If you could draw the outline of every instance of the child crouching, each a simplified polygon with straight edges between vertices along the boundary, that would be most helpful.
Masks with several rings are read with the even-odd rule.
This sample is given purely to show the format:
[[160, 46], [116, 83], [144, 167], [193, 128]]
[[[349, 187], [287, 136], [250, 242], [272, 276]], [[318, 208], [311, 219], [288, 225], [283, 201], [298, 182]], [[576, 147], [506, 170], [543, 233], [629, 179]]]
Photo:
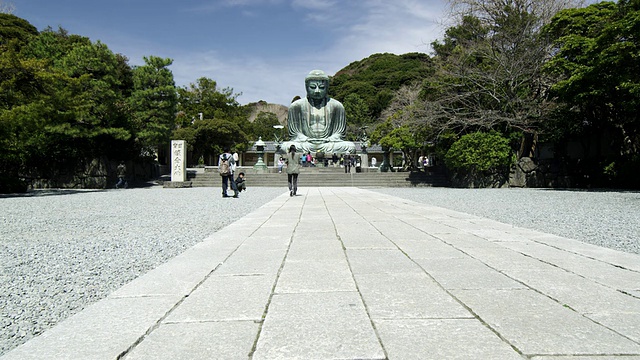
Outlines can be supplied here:
[[240, 192], [244, 190], [246, 191], [246, 184], [244, 178], [245, 174], [242, 172], [241, 171], [235, 181], [239, 193]]

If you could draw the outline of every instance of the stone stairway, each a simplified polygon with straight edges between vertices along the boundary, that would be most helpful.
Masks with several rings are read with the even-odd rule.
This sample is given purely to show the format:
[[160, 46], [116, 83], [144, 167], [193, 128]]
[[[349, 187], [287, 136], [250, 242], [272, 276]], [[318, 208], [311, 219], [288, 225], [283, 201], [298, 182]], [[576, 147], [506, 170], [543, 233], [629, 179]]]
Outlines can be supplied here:
[[[431, 187], [437, 187], [448, 186], [448, 182], [443, 173], [435, 172], [429, 174], [422, 172], [359, 172], [345, 173], [343, 168], [303, 168], [298, 180], [298, 187], [414, 187], [418, 186]], [[274, 172], [273, 171], [260, 173], [251, 168], [241, 168], [237, 171], [244, 172], [248, 187], [287, 187], [287, 174]], [[220, 176], [215, 172], [188, 171], [188, 179], [193, 187], [218, 187], [221, 183]]]

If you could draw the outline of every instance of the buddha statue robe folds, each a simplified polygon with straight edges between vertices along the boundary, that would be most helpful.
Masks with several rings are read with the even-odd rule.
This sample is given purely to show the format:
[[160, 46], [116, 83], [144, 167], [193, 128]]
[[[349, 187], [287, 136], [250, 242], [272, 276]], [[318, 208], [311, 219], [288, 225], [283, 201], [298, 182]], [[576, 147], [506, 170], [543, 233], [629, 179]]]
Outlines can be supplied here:
[[355, 143], [343, 139], [346, 128], [346, 120], [344, 107], [340, 102], [327, 96], [329, 78], [325, 73], [319, 70], [313, 70], [305, 79], [307, 97], [293, 102], [289, 108], [288, 115], [288, 125], [289, 135], [291, 140], [283, 144], [286, 149], [294, 144], [299, 151], [315, 153], [320, 152], [331, 154], [332, 153], [355, 153]]

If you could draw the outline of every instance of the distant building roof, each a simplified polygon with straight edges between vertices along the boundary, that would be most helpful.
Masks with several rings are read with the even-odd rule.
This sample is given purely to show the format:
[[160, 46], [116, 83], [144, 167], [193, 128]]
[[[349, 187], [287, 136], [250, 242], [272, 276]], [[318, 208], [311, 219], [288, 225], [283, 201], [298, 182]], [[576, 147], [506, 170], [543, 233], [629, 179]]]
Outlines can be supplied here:
[[[276, 141], [264, 141], [265, 145], [264, 152], [272, 153], [276, 151]], [[378, 144], [374, 144], [366, 148], [368, 153], [383, 153], [382, 147]], [[354, 142], [356, 149], [356, 153], [362, 153], [362, 146], [361, 142]], [[246, 151], [249, 153], [253, 153], [257, 151], [254, 141], [251, 148]], [[285, 151], [286, 153], [286, 149], [282, 149]]]

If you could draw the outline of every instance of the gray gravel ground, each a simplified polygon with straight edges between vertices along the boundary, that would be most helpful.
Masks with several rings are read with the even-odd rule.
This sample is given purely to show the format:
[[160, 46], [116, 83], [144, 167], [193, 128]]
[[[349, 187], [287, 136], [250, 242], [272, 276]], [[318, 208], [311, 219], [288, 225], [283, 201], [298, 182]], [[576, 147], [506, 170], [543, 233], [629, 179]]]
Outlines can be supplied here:
[[[189, 248], [220, 228], [286, 192], [283, 188], [251, 188], [238, 199], [221, 199], [219, 188], [167, 189], [153, 187], [141, 189], [90, 191], [55, 190], [34, 192], [23, 196], [0, 196], [0, 355], [24, 342], [146, 272]], [[567, 191], [531, 189], [481, 189], [401, 188], [374, 190], [419, 202], [483, 216], [518, 226], [530, 228], [628, 252], [640, 253], [640, 192]]]
[[533, 229], [625, 252], [640, 254], [640, 191], [594, 191], [510, 188], [506, 189], [461, 189], [439, 188], [406, 188], [390, 189], [375, 189], [379, 192], [423, 203], [481, 216], [516, 226]]
[[286, 188], [253, 188], [240, 194], [240, 199], [222, 199], [220, 188], [164, 189], [158, 186], [149, 188], [94, 191], [79, 191], [67, 190], [37, 191], [21, 196], [0, 196], [0, 355], [17, 346], [92, 303], [105, 297], [113, 291], [194, 245], [212, 233], [286, 192]]

